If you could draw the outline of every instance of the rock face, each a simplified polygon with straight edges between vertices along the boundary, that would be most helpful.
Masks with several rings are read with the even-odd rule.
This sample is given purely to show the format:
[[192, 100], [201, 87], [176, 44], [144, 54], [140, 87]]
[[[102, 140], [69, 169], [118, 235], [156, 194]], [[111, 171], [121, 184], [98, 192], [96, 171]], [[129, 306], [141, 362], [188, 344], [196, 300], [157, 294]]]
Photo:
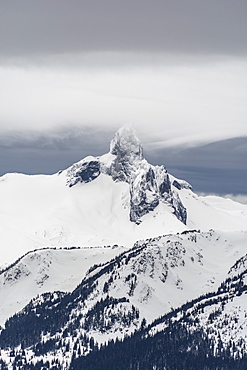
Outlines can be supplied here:
[[87, 183], [94, 180], [95, 179], [100, 175], [100, 163], [96, 158], [92, 157], [86, 157], [85, 159], [73, 165], [67, 172], [68, 177], [68, 181], [67, 183], [70, 187], [78, 183], [78, 182], [82, 182]]
[[134, 130], [132, 126], [126, 125], [121, 128], [114, 136], [110, 144], [110, 153], [115, 156], [115, 158], [111, 166], [110, 173], [112, 177], [115, 181], [125, 181], [129, 183], [131, 182], [131, 178], [134, 172], [140, 167], [143, 160], [143, 152], [142, 147], [140, 142], [137, 138]]
[[134, 222], [140, 222], [141, 217], [149, 212], [154, 210], [158, 205], [161, 200], [168, 200], [171, 187], [169, 177], [166, 170], [163, 166], [161, 167], [154, 167], [146, 163], [145, 164], [142, 169], [136, 173], [136, 175], [133, 180], [130, 184], [130, 193], [131, 197], [130, 206], [130, 220]]
[[70, 167], [67, 171], [67, 185], [71, 187], [79, 183], [87, 183], [97, 178], [101, 173], [112, 177], [113, 181], [118, 182], [127, 182], [129, 186], [130, 197], [129, 212], [130, 221], [140, 224], [142, 217], [152, 211], [162, 202], [172, 207], [174, 215], [182, 222], [186, 225], [187, 216], [187, 212], [181, 201], [178, 193], [185, 185], [175, 179], [172, 184], [168, 173], [164, 166], [154, 166], [148, 163], [143, 156], [143, 151], [142, 146], [139, 140], [136, 136], [135, 131], [131, 125], [126, 125], [116, 132], [110, 144], [110, 152], [104, 156], [98, 157], [88, 157]]

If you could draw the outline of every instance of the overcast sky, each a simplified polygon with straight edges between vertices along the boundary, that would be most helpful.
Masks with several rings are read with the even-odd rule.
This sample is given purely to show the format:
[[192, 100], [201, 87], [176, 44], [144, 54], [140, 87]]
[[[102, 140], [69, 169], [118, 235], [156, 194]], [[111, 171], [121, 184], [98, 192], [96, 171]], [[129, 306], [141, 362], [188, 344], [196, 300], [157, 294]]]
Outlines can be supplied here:
[[[175, 146], [196, 147], [215, 141], [237, 137], [247, 137], [247, 41], [247, 2], [243, 0], [145, 0], [126, 1], [110, 0], [51, 0], [33, 0], [11, 1], [0, 0], [0, 146], [1, 154], [7, 158], [0, 173], [12, 171], [18, 157], [23, 159], [22, 172], [33, 172], [33, 158], [39, 158], [41, 173], [47, 162], [47, 158], [40, 148], [49, 148], [54, 166], [65, 167], [71, 157], [81, 159], [79, 145], [83, 146], [81, 154], [87, 149], [93, 153], [105, 149], [112, 133], [125, 123], [132, 123], [144, 145], [153, 153], [159, 153], [162, 149]], [[73, 156], [66, 156], [66, 152], [73, 152]], [[30, 159], [30, 150], [35, 155]]]

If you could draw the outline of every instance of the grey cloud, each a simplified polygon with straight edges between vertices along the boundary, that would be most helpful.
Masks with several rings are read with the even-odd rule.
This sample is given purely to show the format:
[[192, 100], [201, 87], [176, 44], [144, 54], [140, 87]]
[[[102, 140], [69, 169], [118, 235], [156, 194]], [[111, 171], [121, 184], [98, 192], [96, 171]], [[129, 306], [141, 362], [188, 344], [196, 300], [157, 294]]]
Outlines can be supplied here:
[[14, 132], [10, 134], [2, 134], [0, 138], [0, 175], [10, 172], [17, 172], [29, 174], [36, 174], [40, 173], [47, 174], [57, 173], [60, 169], [64, 169], [88, 155], [100, 155], [109, 151], [109, 145], [113, 132], [98, 128], [94, 129], [85, 126], [81, 128], [74, 127], [59, 129], [61, 130], [47, 132], [47, 134], [28, 131], [29, 132]]
[[213, 54], [246, 54], [246, 37], [247, 29], [246, 22], [247, 2], [240, 0], [211, 1], [199, 0], [190, 0], [182, 1], [174, 0], [130, 1], [96, 0], [88, 1], [74, 0], [70, 2], [66, 0], [41, 1], [23, 0], [18, 2], [2, 1], [0, 5], [0, 48], [2, 57], [15, 57], [37, 55], [52, 55], [68, 53], [115, 51], [156, 52], [171, 52]]

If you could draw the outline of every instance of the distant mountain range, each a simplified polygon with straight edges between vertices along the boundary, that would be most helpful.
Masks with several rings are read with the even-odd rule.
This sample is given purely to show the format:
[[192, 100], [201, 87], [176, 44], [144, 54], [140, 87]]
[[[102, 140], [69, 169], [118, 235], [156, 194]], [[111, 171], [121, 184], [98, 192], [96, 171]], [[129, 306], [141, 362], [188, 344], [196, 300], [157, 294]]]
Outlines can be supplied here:
[[0, 273], [0, 369], [214, 369], [246, 369], [247, 321], [246, 277], [247, 261], [246, 249], [247, 237], [247, 206], [219, 197], [200, 197], [194, 193], [190, 184], [169, 174], [164, 166], [152, 166], [143, 156], [143, 150], [132, 126], [127, 125], [121, 128], [112, 139], [109, 153], [98, 157], [88, 156], [65, 170], [52, 175], [40, 175], [6, 174], [0, 178], [0, 237], [2, 269]]

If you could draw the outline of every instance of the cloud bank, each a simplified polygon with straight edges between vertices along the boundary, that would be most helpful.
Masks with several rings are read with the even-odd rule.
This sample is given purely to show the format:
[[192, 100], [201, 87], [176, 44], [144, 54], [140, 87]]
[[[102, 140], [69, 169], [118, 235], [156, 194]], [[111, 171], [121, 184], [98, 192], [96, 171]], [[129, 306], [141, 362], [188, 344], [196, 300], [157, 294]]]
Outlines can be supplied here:
[[161, 0], [144, 1], [140, 0], [132, 1], [95, 0], [87, 1], [74, 0], [70, 2], [65, 0], [41, 1], [24, 0], [14, 3], [10, 1], [1, 2], [0, 23], [1, 40], [0, 47], [2, 57], [9, 57], [30, 56], [40, 54], [72, 54], [80, 52], [109, 51], [133, 51], [154, 53], [158, 52], [181, 53], [188, 53], [228, 55], [246, 53], [246, 17], [247, 5], [245, 1], [239, 0], [210, 1], [196, 0]]

